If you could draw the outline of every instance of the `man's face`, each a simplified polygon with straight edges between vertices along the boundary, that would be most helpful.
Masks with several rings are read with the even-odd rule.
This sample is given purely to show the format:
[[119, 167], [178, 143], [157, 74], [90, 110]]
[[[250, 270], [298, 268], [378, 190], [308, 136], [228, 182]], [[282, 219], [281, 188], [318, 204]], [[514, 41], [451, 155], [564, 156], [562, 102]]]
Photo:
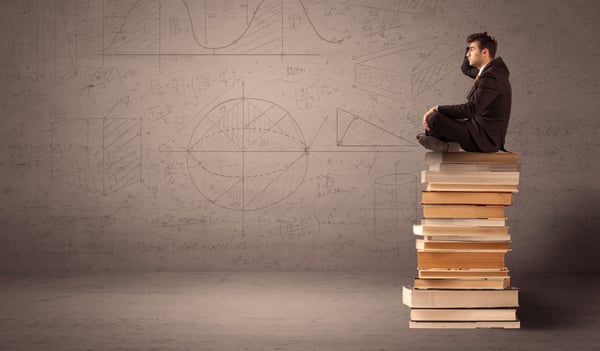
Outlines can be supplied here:
[[480, 49], [478, 40], [470, 43], [467, 51], [466, 56], [468, 59], [471, 66], [479, 68], [483, 65], [484, 60], [482, 52]]

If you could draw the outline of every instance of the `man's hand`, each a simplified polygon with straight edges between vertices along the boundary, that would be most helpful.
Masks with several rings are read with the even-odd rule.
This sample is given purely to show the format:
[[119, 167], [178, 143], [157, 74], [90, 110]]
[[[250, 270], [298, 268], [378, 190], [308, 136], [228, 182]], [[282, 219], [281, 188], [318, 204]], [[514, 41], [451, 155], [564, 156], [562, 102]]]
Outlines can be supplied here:
[[428, 124], [427, 119], [432, 113], [437, 112], [437, 107], [439, 106], [434, 106], [426, 112], [423, 116], [423, 125], [426, 131], [429, 131], [430, 129], [429, 125]]

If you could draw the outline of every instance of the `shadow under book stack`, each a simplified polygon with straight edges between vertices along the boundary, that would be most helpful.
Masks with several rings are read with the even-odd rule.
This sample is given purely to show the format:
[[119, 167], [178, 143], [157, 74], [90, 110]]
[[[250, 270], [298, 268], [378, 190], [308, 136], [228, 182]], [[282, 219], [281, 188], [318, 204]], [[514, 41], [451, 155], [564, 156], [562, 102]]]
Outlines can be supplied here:
[[511, 286], [509, 272], [505, 265], [505, 255], [510, 249], [511, 240], [505, 214], [505, 208], [512, 204], [512, 194], [518, 191], [519, 177], [518, 153], [428, 152], [425, 158], [429, 170], [422, 171], [422, 181], [426, 189], [422, 192], [423, 218], [420, 224], [412, 226], [414, 234], [423, 237], [416, 240], [418, 276], [411, 288], [403, 287], [403, 302], [411, 308], [410, 328], [521, 328], [516, 312], [518, 305], [518, 289]]

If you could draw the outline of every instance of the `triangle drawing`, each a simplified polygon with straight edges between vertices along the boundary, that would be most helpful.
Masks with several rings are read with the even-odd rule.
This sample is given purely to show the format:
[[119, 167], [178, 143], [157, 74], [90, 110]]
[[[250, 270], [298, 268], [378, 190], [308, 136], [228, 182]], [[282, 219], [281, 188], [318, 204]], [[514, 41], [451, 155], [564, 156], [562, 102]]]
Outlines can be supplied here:
[[337, 111], [337, 146], [346, 147], [351, 146], [374, 147], [379, 147], [416, 146], [416, 144], [409, 141], [405, 138], [387, 130], [348, 111], [338, 108]]

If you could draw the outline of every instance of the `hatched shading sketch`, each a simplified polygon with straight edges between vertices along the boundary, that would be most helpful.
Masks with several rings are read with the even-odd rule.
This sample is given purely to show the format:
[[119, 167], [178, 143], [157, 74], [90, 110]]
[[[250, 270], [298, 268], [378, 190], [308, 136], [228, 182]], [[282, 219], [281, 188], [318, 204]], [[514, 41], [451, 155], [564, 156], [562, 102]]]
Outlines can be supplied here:
[[140, 181], [141, 177], [141, 141], [140, 124], [138, 120], [133, 118], [97, 118], [95, 119], [75, 119], [56, 122], [53, 126], [52, 141], [53, 152], [52, 157], [52, 178], [85, 191], [103, 195], [107, 195]]
[[216, 105], [203, 116], [192, 130], [187, 147], [178, 150], [177, 143], [167, 142], [160, 150], [166, 152], [185, 152], [187, 156], [187, 166], [188, 174], [195, 188], [210, 202], [227, 209], [241, 211], [257, 210], [271, 206], [290, 196], [303, 183], [308, 167], [308, 147], [299, 126], [289, 112], [279, 105], [263, 99], [243, 97], [224, 101]]
[[[461, 51], [451, 47], [447, 44], [440, 43], [433, 39], [426, 39], [401, 45], [356, 58], [354, 77], [355, 87], [375, 94], [395, 98], [399, 96], [406, 97], [414, 97], [420, 95], [434, 86], [447, 75], [459, 69], [462, 62]], [[412, 62], [408, 65], [402, 65], [398, 62]]]
[[[311, 17], [311, 13], [302, 0], [290, 2], [277, 0], [262, 0], [251, 5], [247, 0], [239, 0], [230, 2], [177, 0], [172, 1], [152, 0], [138, 0], [127, 9], [123, 9], [123, 5], [105, 3], [103, 55], [281, 55], [312, 54], [308, 51], [294, 52], [286, 49], [286, 42], [297, 43], [294, 37], [302, 35], [304, 39], [309, 31], [316, 40], [330, 43], [339, 43], [344, 39], [328, 38], [320, 32]], [[306, 19], [300, 28], [291, 28], [283, 23], [293, 15], [301, 15]]]
[[347, 3], [354, 6], [366, 8], [371, 10], [397, 13], [401, 13], [417, 15], [424, 15], [429, 14], [434, 10], [437, 5], [437, 0], [422, 0], [418, 1], [410, 0], [380, 0], [376, 1], [368, 0], [352, 0]]
[[403, 137], [395, 134], [369, 121], [343, 109], [337, 108], [337, 119], [336, 124], [337, 134], [337, 146], [354, 146], [373, 147], [396, 146], [416, 146], [416, 144], [410, 142]]
[[[417, 220], [418, 200], [417, 177], [412, 174], [407, 174], [397, 173], [380, 177], [374, 181], [374, 234], [377, 239], [387, 242], [396, 243], [407, 242], [406, 237], [404, 234]], [[410, 239], [409, 242], [415, 239]]]
[[43, 79], [52, 84], [59, 84], [71, 78], [77, 74], [77, 44], [78, 34], [77, 30], [78, 16], [78, 0], [47, 0], [42, 1], [32, 1], [16, 4], [13, 10], [20, 15], [11, 20], [14, 24], [7, 34], [13, 36], [6, 54], [10, 65], [16, 68], [23, 75], [35, 79]]

